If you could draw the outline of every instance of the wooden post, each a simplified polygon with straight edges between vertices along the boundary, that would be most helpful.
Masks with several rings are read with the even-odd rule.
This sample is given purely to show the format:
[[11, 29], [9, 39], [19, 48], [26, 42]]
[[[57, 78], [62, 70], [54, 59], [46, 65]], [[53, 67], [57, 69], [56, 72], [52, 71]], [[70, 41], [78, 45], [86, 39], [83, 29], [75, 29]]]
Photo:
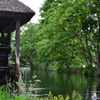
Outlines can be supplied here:
[[8, 33], [8, 46], [10, 50], [9, 51], [8, 56], [8, 66], [10, 66], [10, 55], [11, 49], [10, 49], [11, 45], [10, 43], [11, 39], [11, 35], [8, 31], [7, 35]]
[[15, 77], [17, 77], [18, 78], [20, 74], [20, 68], [19, 70], [20, 66], [20, 60], [19, 56], [20, 50], [20, 22], [19, 18], [16, 22], [16, 30], [15, 43], [16, 41], [15, 47], [16, 45], [15, 50], [15, 65], [16, 63], [15, 67], [16, 73], [15, 72]]

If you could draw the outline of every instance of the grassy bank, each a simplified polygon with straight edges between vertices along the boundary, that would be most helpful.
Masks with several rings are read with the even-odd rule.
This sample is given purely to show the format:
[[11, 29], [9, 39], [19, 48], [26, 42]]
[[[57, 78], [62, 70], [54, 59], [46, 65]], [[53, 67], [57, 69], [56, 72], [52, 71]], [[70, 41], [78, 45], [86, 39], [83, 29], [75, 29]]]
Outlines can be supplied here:
[[77, 94], [74, 90], [71, 97], [67, 96], [69, 95], [63, 96], [64, 95], [53, 96], [50, 92], [48, 96], [43, 98], [34, 96], [29, 96], [28, 92], [27, 94], [20, 93], [20, 94], [15, 92], [15, 91], [12, 92], [9, 88], [5, 87], [0, 87], [0, 100], [83, 100], [80, 94]]

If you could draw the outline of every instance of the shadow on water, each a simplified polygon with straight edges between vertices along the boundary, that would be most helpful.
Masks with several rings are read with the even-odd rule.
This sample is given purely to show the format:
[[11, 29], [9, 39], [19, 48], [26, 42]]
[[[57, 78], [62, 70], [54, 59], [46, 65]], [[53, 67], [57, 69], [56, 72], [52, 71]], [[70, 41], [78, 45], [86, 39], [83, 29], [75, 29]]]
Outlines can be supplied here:
[[74, 90], [79, 93], [83, 96], [83, 100], [100, 100], [96, 98], [100, 98], [100, 80], [97, 78], [89, 77], [87, 78], [82, 75], [76, 74], [78, 75], [72, 74], [71, 75], [60, 73], [52, 72], [48, 72], [36, 70], [32, 71], [30, 70], [24, 69], [23, 79], [25, 83], [27, 86], [28, 88], [30, 85], [30, 80], [34, 85], [34, 79], [32, 77], [36, 75], [38, 80], [41, 80], [41, 84], [40, 82], [34, 89], [33, 87], [33, 93], [36, 94], [38, 95], [36, 96], [46, 96], [49, 92], [50, 91], [51, 91], [53, 95], [63, 94], [64, 95], [69, 94], [71, 97], [71, 95], [73, 91]]

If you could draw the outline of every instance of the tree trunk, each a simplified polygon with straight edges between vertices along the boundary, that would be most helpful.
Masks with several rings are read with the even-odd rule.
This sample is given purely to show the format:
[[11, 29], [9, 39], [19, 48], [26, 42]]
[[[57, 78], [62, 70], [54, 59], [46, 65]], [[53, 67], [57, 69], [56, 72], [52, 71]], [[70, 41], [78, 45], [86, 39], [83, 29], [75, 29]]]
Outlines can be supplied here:
[[99, 70], [99, 75], [100, 73], [100, 47], [98, 42], [97, 44], [97, 57], [96, 61], [97, 59], [96, 63], [97, 61], [97, 66]]

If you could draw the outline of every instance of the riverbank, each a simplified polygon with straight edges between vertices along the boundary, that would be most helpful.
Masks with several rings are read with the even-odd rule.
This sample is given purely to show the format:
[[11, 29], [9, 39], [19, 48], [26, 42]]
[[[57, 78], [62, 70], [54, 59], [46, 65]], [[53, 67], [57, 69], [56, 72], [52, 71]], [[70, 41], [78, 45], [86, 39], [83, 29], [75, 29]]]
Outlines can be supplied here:
[[68, 94], [65, 96], [61, 95], [55, 96], [53, 96], [53, 93], [52, 95], [50, 91], [49, 94], [47, 97], [42, 97], [32, 96], [31, 97], [29, 93], [24, 94], [22, 93], [17, 93], [13, 91], [15, 90], [11, 91], [8, 87], [0, 87], [0, 100], [83, 100], [81, 95], [76, 93], [76, 91], [73, 91], [71, 98]]
[[[83, 67], [81, 68], [76, 67], [76, 68], [66, 68], [66, 69], [59, 69], [59, 70], [52, 69], [47, 67], [47, 68], [45, 67], [45, 68], [41, 68], [41, 67], [40, 68], [35, 68], [34, 70], [39, 70], [39, 71], [47, 71], [47, 72], [57, 72], [57, 73], [64, 73], [64, 74], [82, 74], [82, 75], [85, 75], [86, 77], [91, 77], [91, 76], [93, 77], [94, 76], [95, 77], [95, 76], [98, 77], [97, 69], [95, 67], [86, 67], [86, 68], [83, 68]], [[33, 69], [32, 70], [33, 70]]]
[[[74, 100], [72, 99], [71, 99], [73, 90], [77, 91], [77, 93], [78, 93], [82, 96], [83, 100], [87, 99], [86, 98], [90, 99], [90, 96], [91, 98], [93, 92], [98, 91], [99, 93], [100, 80], [96, 78], [90, 77], [84, 77], [84, 75], [76, 74], [68, 74], [68, 75], [63, 73], [59, 73], [47, 71], [43, 71], [35, 70], [32, 72], [28, 69], [27, 71], [27, 68], [24, 68], [24, 70], [25, 70], [23, 74], [24, 78], [23, 79], [26, 83], [25, 82], [26, 86], [30, 86], [30, 80], [32, 85], [33, 83], [34, 85], [35, 80], [33, 78], [34, 75], [36, 75], [38, 80], [41, 80], [41, 84], [40, 82], [39, 85], [35, 86], [37, 87], [31, 88], [33, 92], [32, 91], [32, 95], [31, 95], [28, 95], [28, 92], [20, 95], [15, 93], [16, 92], [11, 93], [9, 90], [6, 89], [6, 92], [4, 96], [5, 88], [3, 92], [0, 92], [2, 96], [4, 97], [0, 96], [1, 98], [0, 99], [3, 100], [27, 100], [26, 98], [29, 98], [28, 100], [50, 100], [55, 100], [56, 97], [56, 100], [61, 100], [59, 99], [58, 98], [59, 96], [57, 95], [61, 94], [60, 97], [64, 98], [61, 96], [66, 96], [67, 93], [69, 98], [70, 97], [71, 98], [67, 100]], [[48, 98], [44, 99], [39, 97], [34, 97], [34, 99], [33, 99], [34, 94], [34, 91], [37, 96], [42, 96], [43, 98], [44, 94], [46, 94], [45, 96], [49, 97], [47, 96], [49, 92], [50, 90], [54, 96], [51, 97], [54, 99], [46, 99]], [[31, 99], [30, 98], [30, 96], [33, 98]], [[80, 99], [75, 99], [78, 100], [82, 100]], [[9, 91], [10, 92], [10, 96], [9, 93]], [[19, 92], [22, 93], [24, 92]], [[22, 84], [21, 86], [23, 86]], [[60, 99], [62, 100], [64, 99]]]

